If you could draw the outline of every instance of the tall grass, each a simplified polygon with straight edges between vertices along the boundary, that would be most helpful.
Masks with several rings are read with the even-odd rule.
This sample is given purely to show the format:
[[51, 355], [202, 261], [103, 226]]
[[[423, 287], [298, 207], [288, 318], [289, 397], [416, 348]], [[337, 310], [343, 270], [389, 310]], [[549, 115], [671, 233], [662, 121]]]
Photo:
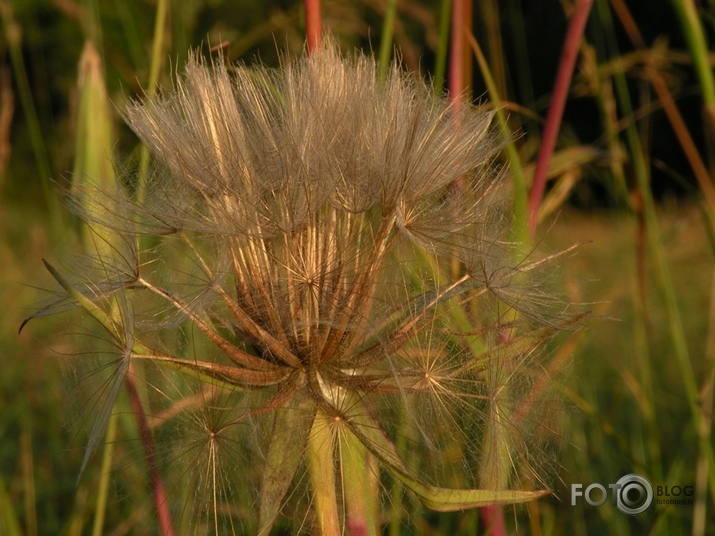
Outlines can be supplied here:
[[[388, 2], [384, 21], [370, 3], [321, 3], [320, 22], [348, 47], [379, 42], [379, 67], [386, 70], [393, 45], [405, 45], [404, 66], [430, 73], [433, 56], [435, 93], [442, 94], [444, 79], [463, 73], [463, 83], [450, 94], [485, 95], [496, 111], [504, 149], [502, 157], [515, 190], [511, 238], [527, 245], [527, 193], [533, 182], [545, 185], [545, 197], [531, 206], [532, 217], [540, 210], [535, 244], [563, 250], [575, 242], [593, 241], [566, 256], [560, 278], [572, 302], [593, 302], [594, 316], [587, 330], [573, 334], [544, 366], [550, 380], [524, 379], [533, 394], [552, 402], [532, 438], [550, 454], [537, 465], [548, 467], [555, 496], [504, 512], [504, 530], [543, 534], [610, 532], [628, 534], [712, 534], [715, 470], [712, 449], [713, 362], [712, 221], [713, 192], [711, 164], [713, 88], [707, 39], [709, 21], [687, 0], [672, 0], [671, 45], [645, 38], [667, 31], [638, 18], [637, 3], [597, 0], [579, 44], [574, 80], [566, 85], [563, 126], [554, 131], [545, 111], [557, 101], [552, 89], [568, 19], [584, 2], [553, 4], [549, 17], [563, 21], [546, 83], [538, 79], [547, 66], [535, 64], [529, 6], [475, 4], [474, 31], [464, 32], [464, 51], [447, 70], [448, 1], [428, 8], [418, 2]], [[114, 412], [106, 412], [108, 436], [92, 433], [92, 405], [71, 414], [85, 425], [66, 428], [69, 413], [60, 410], [63, 400], [96, 401], [90, 394], [63, 392], [55, 359], [47, 357], [47, 340], [62, 355], [84, 348], [82, 340], [56, 338], [66, 327], [50, 317], [31, 322], [18, 338], [15, 332], [27, 306], [0, 328], [0, 348], [11, 364], [2, 382], [3, 411], [0, 490], [0, 530], [9, 534], [80, 533], [156, 533], [156, 503], [164, 502], [146, 468], [146, 450], [134, 445], [141, 432], [127, 395], [118, 393]], [[75, 116], [66, 111], [58, 125], [45, 123], [52, 111], [33, 86], [39, 66], [25, 61], [35, 22], [33, 8], [12, 12], [4, 1], [2, 11], [7, 56], [26, 138], [8, 135], [13, 152], [0, 211], [2, 277], [36, 284], [40, 258], [113, 243], [110, 236], [86, 233], [84, 243], [73, 238], [78, 225], [63, 210], [55, 190], [71, 188], [52, 160], [76, 152], [74, 177], [110, 179], [116, 167], [105, 168], [110, 152], [131, 153], [137, 141], [110, 116], [84, 111], [79, 92]], [[401, 461], [391, 456], [381, 438], [360, 432], [332, 434], [323, 412], [306, 426], [307, 470], [287, 497], [288, 476], [272, 473], [263, 483], [263, 507], [233, 488], [215, 488], [220, 521], [272, 517], [282, 507], [288, 518], [306, 514], [297, 498], [308, 496], [325, 516], [321, 523], [326, 533], [346, 520], [374, 531], [464, 534], [485, 529], [471, 513], [433, 513], [420, 506], [413, 493], [422, 489], [408, 474], [421, 463], [409, 454], [414, 431], [392, 429]], [[121, 112], [135, 91], [151, 96], [161, 80], [170, 80], [174, 59], [186, 57], [185, 43], [228, 41], [226, 56], [254, 62], [253, 51], [269, 62], [285, 44], [297, 57], [309, 19], [300, 15], [303, 3], [268, 13], [254, 2], [239, 12], [265, 14], [246, 28], [221, 22], [236, 8], [219, 3], [183, 13], [159, 1], [156, 12], [141, 3], [120, 1], [94, 6], [111, 100]], [[149, 444], [157, 444], [158, 474], [168, 474], [179, 453], [165, 437], [176, 437], [161, 420], [171, 421], [181, 408], [165, 405], [169, 396], [187, 394], [184, 425], [193, 427], [181, 445], [197, 444], [197, 427], [220, 427], [240, 417], [221, 411], [240, 395], [215, 378], [204, 389], [148, 368], [153, 386], [136, 394], [147, 420]], [[570, 504], [570, 484], [610, 483], [630, 472], [641, 473], [658, 486], [695, 486], [694, 505], [656, 504], [639, 516], [627, 516], [611, 505]], [[474, 310], [448, 300], [433, 313], [457, 327], [463, 352], [479, 355], [480, 338], [469, 327]], [[175, 324], [173, 335], [161, 335], [161, 348], [184, 348], [187, 355], [199, 355], [211, 346], [200, 332], [204, 319]], [[449, 281], [460, 267], [425, 259], [401, 275], [417, 293], [421, 281]], [[95, 318], [115, 332], [144, 304], [118, 301]], [[155, 168], [144, 152], [135, 171], [121, 171], [142, 204], [148, 192], [143, 185]], [[507, 462], [488, 449], [464, 463], [493, 487], [503, 487], [484, 470]], [[245, 462], [240, 452], [251, 445], [215, 442], [229, 461], [208, 465], [216, 471], [234, 471]], [[269, 461], [302, 464], [287, 434], [264, 451]], [[28, 200], [21, 193], [23, 159], [35, 171], [42, 195]], [[12, 206], [15, 199], [49, 208], [45, 220], [30, 221]], [[164, 262], [175, 261], [179, 248], [152, 241], [141, 245]], [[53, 22], [79, 43], [72, 11], [53, 11]], [[686, 192], [673, 205], [657, 193], [681, 181]], [[378, 475], [377, 462], [400, 469], [391, 478], [370, 479], [361, 466]], [[3, 302], [19, 303], [17, 284], [0, 286]], [[548, 167], [538, 156], [550, 131], [554, 148]], [[315, 469], [338, 451], [343, 463], [332, 472]], [[77, 483], [86, 443], [98, 447]], [[99, 142], [92, 162], [80, 166], [88, 141]], [[284, 415], [272, 425], [303, 429], [303, 422]], [[473, 437], [449, 445], [453, 456], [463, 455]], [[702, 117], [688, 111], [692, 92], [701, 97]], [[177, 521], [177, 534], [190, 530], [177, 510], [165, 514]], [[110, 346], [100, 327], [83, 335]], [[662, 154], [658, 139], [666, 135], [676, 150]], [[70, 378], [71, 390], [83, 389], [90, 377]], [[113, 143], [81, 125], [118, 135]], [[202, 260], [197, 252], [193, 265], [180, 268], [195, 274]], [[62, 140], [48, 140], [46, 132], [66, 132]], [[245, 521], [245, 530], [258, 531], [260, 521]], [[195, 479], [197, 490], [208, 494], [204, 479]], [[596, 205], [619, 208], [593, 215]], [[228, 337], [226, 326], [216, 325], [215, 334]], [[586, 211], [576, 212], [569, 205], [581, 205], [591, 203]], [[581, 110], [589, 114], [588, 126], [578, 119]], [[112, 256], [128, 244], [111, 244]], [[76, 91], [66, 86], [54, 90], [66, 94]], [[558, 424], [558, 435], [544, 433]], [[22, 293], [25, 305], [34, 291]], [[464, 487], [457, 477], [449, 486]]]

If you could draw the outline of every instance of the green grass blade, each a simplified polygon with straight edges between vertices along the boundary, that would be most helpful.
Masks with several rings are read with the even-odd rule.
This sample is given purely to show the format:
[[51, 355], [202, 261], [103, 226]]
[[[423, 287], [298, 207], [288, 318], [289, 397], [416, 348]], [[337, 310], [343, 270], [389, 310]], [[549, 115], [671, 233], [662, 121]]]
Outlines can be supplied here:
[[715, 78], [710, 61], [710, 52], [706, 42], [705, 35], [694, 0], [671, 0], [692, 57], [703, 100], [710, 112], [715, 111]]
[[388, 0], [387, 3], [385, 15], [383, 22], [381, 39], [378, 60], [378, 80], [384, 80], [390, 63], [391, 52], [393, 43], [394, 26], [397, 8], [397, 0]]
[[[158, 0], [156, 14], [151, 58], [149, 78], [147, 86], [145, 89], [147, 97], [150, 98], [156, 94], [157, 90], [160, 70], [163, 63], [162, 58], [166, 39], [165, 30], [167, 22], [168, 0]], [[146, 193], [146, 183], [150, 160], [150, 154], [146, 146], [141, 147], [138, 180], [139, 182], [136, 188], [138, 201], [143, 203]]]
[[104, 533], [104, 525], [108, 500], [109, 485], [112, 474], [112, 462], [114, 451], [114, 441], [116, 436], [117, 426], [117, 413], [113, 411], [107, 423], [105, 438], [105, 446], [103, 451], [99, 487], [97, 495], [92, 533], [93, 536], [102, 536]]
[[513, 212], [512, 239], [519, 244], [523, 244], [526, 249], [530, 241], [528, 231], [528, 188], [522, 163], [511, 131], [508, 125], [507, 119], [503, 109], [502, 100], [487, 61], [478, 43], [472, 34], [469, 34], [469, 41], [486, 84], [489, 98], [496, 111], [496, 115], [500, 131], [505, 144], [505, 150], [513, 183], [514, 200], [513, 205]]

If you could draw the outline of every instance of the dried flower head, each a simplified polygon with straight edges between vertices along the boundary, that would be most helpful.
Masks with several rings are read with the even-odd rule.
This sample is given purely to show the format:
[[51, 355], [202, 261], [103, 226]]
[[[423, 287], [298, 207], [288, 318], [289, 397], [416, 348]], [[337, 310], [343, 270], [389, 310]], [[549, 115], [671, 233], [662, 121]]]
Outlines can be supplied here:
[[[156, 434], [178, 429], [170, 444], [186, 462], [185, 489], [176, 495], [201, 530], [268, 533], [281, 513], [326, 535], [345, 529], [374, 532], [380, 521], [381, 486], [399, 482], [430, 508], [452, 510], [534, 499], [543, 492], [507, 491], [526, 454], [518, 448], [526, 426], [523, 411], [537, 348], [556, 328], [554, 323], [532, 324], [546, 303], [524, 283], [536, 263], [517, 258], [507, 238], [510, 223], [504, 185], [493, 164], [499, 146], [491, 129], [492, 113], [484, 108], [458, 107], [435, 97], [421, 80], [395, 66], [379, 81], [374, 59], [357, 54], [344, 59], [329, 39], [319, 50], [278, 70], [239, 67], [234, 70], [193, 57], [173, 89], [156, 99], [130, 104], [125, 116], [158, 163], [141, 202], [113, 192], [85, 192], [77, 209], [85, 218], [119, 236], [114, 255], [104, 255], [90, 280], [68, 283], [53, 270], [75, 301], [102, 323], [115, 341], [122, 363], [151, 364]], [[236, 506], [244, 495], [257, 505], [255, 518]], [[151, 249], [130, 246], [140, 234], [153, 237]], [[309, 509], [298, 498], [311, 497]]]

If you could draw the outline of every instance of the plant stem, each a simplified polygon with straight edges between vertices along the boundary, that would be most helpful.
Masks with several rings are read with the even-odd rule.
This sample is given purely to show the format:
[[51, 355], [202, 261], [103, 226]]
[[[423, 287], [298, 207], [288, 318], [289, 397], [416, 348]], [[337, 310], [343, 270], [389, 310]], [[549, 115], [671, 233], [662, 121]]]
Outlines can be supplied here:
[[452, 19], [451, 44], [448, 79], [449, 99], [455, 102], [455, 109], [459, 109], [459, 104], [465, 85], [464, 80], [463, 63], [464, 65], [465, 22], [463, 18], [464, 4], [464, 0], [452, 0]]
[[107, 503], [108, 491], [111, 474], [111, 469], [117, 425], [117, 415], [114, 411], [108, 420], [101, 469], [100, 481], [95, 510], [95, 514], [92, 533], [93, 536], [102, 536]]
[[706, 140], [709, 147], [708, 153], [711, 158], [711, 175], [715, 173], [712, 160], [715, 150], [715, 76], [712, 70], [709, 57], [710, 53], [702, 26], [693, 0], [671, 0], [677, 15], [690, 51], [704, 104], [704, 117]]
[[162, 536], [174, 536], [173, 524], [170, 516], [166, 490], [158, 466], [154, 444], [145, 414], [138, 394], [137, 387], [134, 377], [134, 368], [131, 362], [129, 372], [125, 380], [132, 410], [139, 429], [143, 448], [146, 456], [149, 474], [157, 515]]
[[394, 24], [397, 4], [397, 0], [387, 0], [387, 6], [383, 26], [378, 61], [378, 78], [383, 81], [387, 72], [387, 68], [389, 64], [393, 40], [394, 28]]
[[304, 0], [306, 33], [307, 47], [309, 53], [313, 52], [319, 45], [322, 37], [322, 30], [320, 10], [320, 0]]
[[573, 73], [580, 41], [584, 31], [593, 0], [580, 0], [576, 5], [570, 21], [560, 60], [542, 140], [539, 151], [529, 198], [529, 231], [533, 241], [538, 220], [538, 210], [544, 194], [549, 161], [554, 150]]
[[24, 491], [25, 534], [28, 536], [36, 536], [38, 533], [37, 500], [37, 496], [35, 483], [34, 464], [32, 442], [32, 437], [30, 431], [23, 431], [20, 436], [21, 456], [21, 469], [23, 477]]
[[334, 452], [335, 443], [331, 425], [331, 418], [322, 411], [318, 410], [308, 437], [306, 457], [316, 516], [317, 534], [324, 536], [331, 536], [340, 534], [339, 518], [337, 504], [335, 479]]
[[[156, 94], [160, 69], [162, 63], [161, 52], [164, 46], [165, 32], [164, 32], [168, 7], [168, 0], [158, 0], [155, 23], [149, 77], [148, 84], [146, 90], [147, 97], [151, 98]], [[149, 166], [150, 156], [149, 152], [146, 146], [142, 146], [140, 152], [139, 177], [139, 183], [137, 186], [137, 198], [140, 203], [144, 202], [147, 176]]]
[[[706, 377], [700, 392], [701, 415], [697, 424], [698, 436], [701, 441], [708, 441], [712, 431], [712, 421], [715, 384], [715, 270], [712, 276], [708, 330], [708, 335], [706, 347]], [[707, 523], [707, 492], [709, 476], [712, 470], [712, 460], [705, 450], [701, 449], [697, 459], [695, 473], [695, 504], [693, 508], [693, 525], [692, 532], [693, 536], [701, 536], [705, 534]]]
[[503, 507], [500, 505], [493, 505], [480, 508], [479, 511], [480, 516], [484, 529], [484, 533], [493, 536], [502, 535], [506, 535], [507, 533], [503, 512]]
[[377, 521], [377, 488], [374, 458], [369, 453], [363, 444], [349, 431], [340, 435], [340, 450], [339, 454], [342, 472], [342, 483], [346, 508], [346, 522], [347, 532], [353, 536], [377, 536], [379, 533]]

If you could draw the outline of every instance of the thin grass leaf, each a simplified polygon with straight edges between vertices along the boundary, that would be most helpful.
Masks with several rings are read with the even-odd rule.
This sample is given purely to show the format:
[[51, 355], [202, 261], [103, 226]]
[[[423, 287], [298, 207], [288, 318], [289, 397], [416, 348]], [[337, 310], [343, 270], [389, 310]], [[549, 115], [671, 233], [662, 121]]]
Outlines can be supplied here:
[[506, 144], [505, 150], [509, 164], [509, 171], [513, 181], [514, 202], [513, 209], [514, 221], [512, 227], [512, 237], [516, 243], [526, 245], [530, 242], [528, 232], [528, 186], [524, 173], [522, 162], [502, 107], [502, 98], [499, 94], [488, 64], [480, 46], [475, 37], [469, 32], [468, 39], [478, 63], [481, 73], [484, 78], [491, 103], [495, 106], [497, 121], [502, 137]]
[[378, 59], [378, 80], [384, 80], [390, 63], [391, 50], [393, 46], [393, 39], [395, 19], [397, 10], [397, 0], [387, 0], [387, 4], [383, 21], [382, 30]]
[[106, 427], [105, 446], [102, 457], [99, 488], [97, 493], [92, 532], [92, 536], [101, 536], [104, 532], [104, 526], [108, 501], [109, 488], [112, 472], [112, 463], [114, 451], [114, 444], [117, 428], [117, 415], [113, 412], [110, 417]]

